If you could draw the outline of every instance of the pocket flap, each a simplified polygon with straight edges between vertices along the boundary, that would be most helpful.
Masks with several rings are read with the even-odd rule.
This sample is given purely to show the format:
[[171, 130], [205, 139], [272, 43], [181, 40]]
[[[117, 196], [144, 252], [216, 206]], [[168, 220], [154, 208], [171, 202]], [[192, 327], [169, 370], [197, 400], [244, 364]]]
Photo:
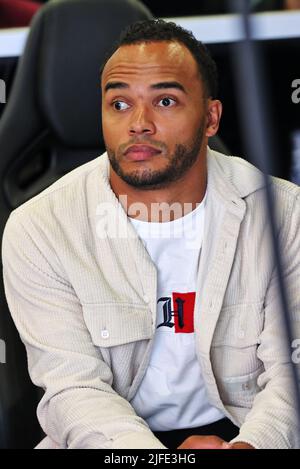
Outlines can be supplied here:
[[104, 304], [83, 304], [83, 315], [88, 329], [91, 335], [94, 344], [103, 347], [110, 347], [146, 339], [152, 338], [152, 316], [151, 312], [148, 308], [141, 306], [111, 303]]
[[257, 382], [260, 375], [264, 372], [264, 367], [262, 363], [257, 370], [246, 375], [239, 376], [233, 377], [222, 377], [221, 379], [229, 392], [244, 392], [255, 393], [259, 391], [260, 389]]
[[257, 344], [259, 343], [259, 337], [263, 329], [264, 317], [263, 302], [257, 302], [259, 303], [254, 303], [228, 306], [222, 309], [218, 320], [213, 339], [213, 346], [220, 346], [224, 345], [242, 348]]

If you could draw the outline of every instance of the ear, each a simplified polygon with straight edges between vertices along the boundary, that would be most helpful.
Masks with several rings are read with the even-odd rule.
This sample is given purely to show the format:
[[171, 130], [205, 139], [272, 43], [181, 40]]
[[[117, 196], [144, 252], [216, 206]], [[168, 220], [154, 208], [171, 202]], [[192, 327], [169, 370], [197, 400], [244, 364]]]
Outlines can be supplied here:
[[222, 105], [221, 101], [217, 100], [208, 99], [207, 104], [207, 119], [206, 134], [204, 134], [208, 137], [212, 137], [217, 133], [222, 113]]

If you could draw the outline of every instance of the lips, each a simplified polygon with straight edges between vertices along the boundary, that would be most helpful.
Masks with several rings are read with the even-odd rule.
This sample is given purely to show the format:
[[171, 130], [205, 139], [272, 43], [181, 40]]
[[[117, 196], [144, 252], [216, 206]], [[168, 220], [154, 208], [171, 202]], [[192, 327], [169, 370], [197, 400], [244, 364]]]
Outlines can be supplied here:
[[161, 153], [161, 151], [154, 147], [147, 145], [137, 144], [139, 145], [133, 145], [128, 148], [125, 152], [125, 156], [129, 159], [135, 161], [141, 161], [150, 159], [150, 158]]

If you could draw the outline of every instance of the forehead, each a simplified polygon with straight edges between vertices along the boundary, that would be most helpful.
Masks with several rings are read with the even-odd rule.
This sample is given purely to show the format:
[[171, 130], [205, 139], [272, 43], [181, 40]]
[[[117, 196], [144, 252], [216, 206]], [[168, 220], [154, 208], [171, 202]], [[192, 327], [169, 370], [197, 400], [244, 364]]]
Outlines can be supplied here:
[[199, 77], [198, 67], [196, 61], [188, 49], [182, 43], [167, 41], [160, 42], [152, 42], [121, 46], [109, 59], [104, 68], [102, 76], [103, 85], [109, 80], [137, 78], [152, 78], [159, 77], [180, 79], [181, 81], [194, 80]]

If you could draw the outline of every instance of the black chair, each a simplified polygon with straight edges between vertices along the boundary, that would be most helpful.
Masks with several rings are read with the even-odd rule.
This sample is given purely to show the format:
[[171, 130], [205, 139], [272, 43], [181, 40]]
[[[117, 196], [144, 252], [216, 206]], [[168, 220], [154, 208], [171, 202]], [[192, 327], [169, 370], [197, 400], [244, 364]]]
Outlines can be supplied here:
[[[53, 0], [40, 9], [33, 20], [24, 53], [19, 61], [10, 95], [0, 121], [0, 147], [1, 151], [0, 166], [0, 233], [2, 233], [9, 214], [12, 210], [48, 186], [67, 172], [101, 154], [104, 150], [100, 116], [101, 102], [99, 70], [106, 53], [125, 26], [139, 20], [153, 17], [148, 9], [138, 0]], [[42, 439], [42, 433], [36, 418], [36, 408], [42, 392], [33, 386], [28, 376], [26, 354], [10, 315], [5, 298], [2, 281], [0, 281], [0, 338], [6, 342], [7, 363], [0, 365], [0, 448], [32, 448]], [[210, 143], [213, 148], [226, 151], [219, 139], [215, 139]]]
[[[12, 89], [0, 121], [0, 178], [1, 184], [0, 207], [0, 233], [2, 233], [10, 211], [51, 184], [65, 173], [95, 157], [105, 151], [101, 131], [100, 109], [101, 111], [99, 72], [101, 64], [107, 51], [125, 26], [139, 20], [153, 17], [148, 9], [138, 0], [55, 0], [46, 4], [34, 17], [24, 52], [19, 61]], [[13, 323], [7, 306], [1, 280], [0, 291], [0, 338], [6, 343], [6, 364], [0, 363], [0, 448], [33, 448], [41, 439], [42, 435], [36, 416], [36, 408], [42, 394], [32, 384], [28, 376], [25, 350]]]

